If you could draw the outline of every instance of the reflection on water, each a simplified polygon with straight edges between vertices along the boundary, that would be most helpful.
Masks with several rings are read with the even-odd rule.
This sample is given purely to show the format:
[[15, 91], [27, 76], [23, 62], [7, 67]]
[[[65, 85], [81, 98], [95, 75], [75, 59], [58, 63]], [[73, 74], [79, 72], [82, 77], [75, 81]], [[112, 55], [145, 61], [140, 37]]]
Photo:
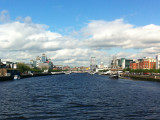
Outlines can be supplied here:
[[77, 74], [50, 76], [45, 76], [32, 78], [28, 78], [15, 81], [0, 82], [0, 119], [5, 120], [24, 120], [28, 119], [33, 120], [39, 120], [43, 119], [50, 120], [82, 120], [91, 119], [95, 120], [100, 119], [104, 120], [109, 119], [134, 119], [138, 120], [143, 119], [160, 119], [160, 83], [156, 82], [137, 81], [118, 79], [120, 80], [114, 80], [109, 78], [108, 76], [92, 75], [86, 73], [84, 74]]

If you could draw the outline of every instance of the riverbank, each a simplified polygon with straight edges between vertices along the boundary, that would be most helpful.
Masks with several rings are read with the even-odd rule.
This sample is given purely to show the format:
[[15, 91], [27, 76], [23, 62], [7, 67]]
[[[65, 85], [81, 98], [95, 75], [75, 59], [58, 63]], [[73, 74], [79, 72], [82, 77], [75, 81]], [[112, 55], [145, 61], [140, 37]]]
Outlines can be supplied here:
[[22, 78], [20, 79], [32, 77], [42, 76], [53, 75], [50, 73], [38, 73], [36, 74], [32, 74], [34, 75], [28, 74], [23, 75], [19, 76]]
[[131, 80], [135, 80], [148, 81], [153, 81], [160, 82], [160, 76], [156, 76], [142, 75], [132, 75], [128, 74], [128, 75], [121, 74], [120, 77], [120, 78], [125, 79]]
[[[37, 73], [32, 75], [30, 74], [26, 74], [20, 75], [20, 79], [32, 77], [44, 76], [53, 75], [59, 75], [60, 73], [55, 74], [57, 73], [54, 74], [48, 73]], [[1, 76], [0, 79], [0, 81], [3, 81], [14, 80], [14, 76]]]
[[160, 76], [152, 76], [138, 75], [129, 75], [130, 78], [136, 80], [150, 81], [153, 81], [160, 82]]
[[13, 80], [14, 78], [14, 76], [1, 76], [0, 79], [0, 81], [4, 81]]

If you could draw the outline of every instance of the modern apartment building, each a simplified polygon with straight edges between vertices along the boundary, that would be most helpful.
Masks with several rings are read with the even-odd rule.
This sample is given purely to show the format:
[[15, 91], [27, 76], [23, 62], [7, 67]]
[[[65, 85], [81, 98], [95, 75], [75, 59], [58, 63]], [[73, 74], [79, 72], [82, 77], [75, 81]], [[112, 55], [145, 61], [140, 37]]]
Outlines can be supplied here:
[[156, 69], [160, 69], [160, 54], [159, 54], [157, 55], [156, 56]]
[[[112, 60], [111, 66], [117, 66], [118, 69], [118, 67], [124, 69], [125, 68], [129, 68], [130, 66], [130, 62], [134, 61], [132, 59], [120, 58], [121, 59]], [[114, 61], [115, 61], [115, 62], [114, 63]]]
[[53, 61], [52, 63], [51, 59], [47, 59], [47, 56], [44, 54], [42, 54], [42, 57], [38, 56], [37, 56], [35, 60], [30, 60], [30, 65], [31, 63], [32, 67], [36, 67], [41, 69], [44, 68], [53, 69]]
[[92, 72], [96, 70], [96, 57], [91, 57], [90, 60], [90, 71]]
[[47, 57], [43, 52], [41, 59], [41, 60], [44, 64], [47, 60]]

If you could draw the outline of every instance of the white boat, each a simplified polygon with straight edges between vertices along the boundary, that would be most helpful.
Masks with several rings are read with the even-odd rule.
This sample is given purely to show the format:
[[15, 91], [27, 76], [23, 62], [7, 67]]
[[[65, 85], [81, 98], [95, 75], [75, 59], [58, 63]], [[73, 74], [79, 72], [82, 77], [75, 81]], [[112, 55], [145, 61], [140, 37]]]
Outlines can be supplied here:
[[66, 71], [65, 74], [71, 74], [71, 71]]
[[62, 72], [51, 72], [51, 74], [55, 75], [64, 74], [66, 73]]
[[110, 75], [110, 78], [117, 78], [118, 80], [119, 76], [116, 74], [112, 74], [114, 75]]
[[107, 75], [111, 74], [111, 71], [110, 70], [106, 72], [103, 74]]
[[90, 74], [96, 74], [96, 72], [90, 72]]
[[20, 76], [18, 75], [14, 75], [14, 80], [16, 80], [20, 79]]
[[110, 78], [117, 78], [118, 80], [119, 76], [119, 72], [115, 73], [110, 74]]
[[101, 75], [110, 75], [111, 73], [111, 71], [108, 71], [101, 73]]

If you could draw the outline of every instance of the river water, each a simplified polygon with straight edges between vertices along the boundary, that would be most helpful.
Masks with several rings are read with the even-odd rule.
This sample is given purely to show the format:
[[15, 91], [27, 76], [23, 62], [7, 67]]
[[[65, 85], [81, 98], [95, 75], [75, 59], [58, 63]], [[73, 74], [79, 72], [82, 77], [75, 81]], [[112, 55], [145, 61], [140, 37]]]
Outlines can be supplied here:
[[160, 82], [137, 81], [121, 79], [111, 79], [107, 76], [95, 75], [91, 75], [86, 73], [80, 74], [76, 74], [74, 73], [69, 75], [59, 75], [45, 76], [29, 78], [13, 81], [0, 82], [0, 120], [112, 120], [119, 119], [123, 120], [127, 120], [131, 119], [133, 120], [156, 119], [160, 119]]

